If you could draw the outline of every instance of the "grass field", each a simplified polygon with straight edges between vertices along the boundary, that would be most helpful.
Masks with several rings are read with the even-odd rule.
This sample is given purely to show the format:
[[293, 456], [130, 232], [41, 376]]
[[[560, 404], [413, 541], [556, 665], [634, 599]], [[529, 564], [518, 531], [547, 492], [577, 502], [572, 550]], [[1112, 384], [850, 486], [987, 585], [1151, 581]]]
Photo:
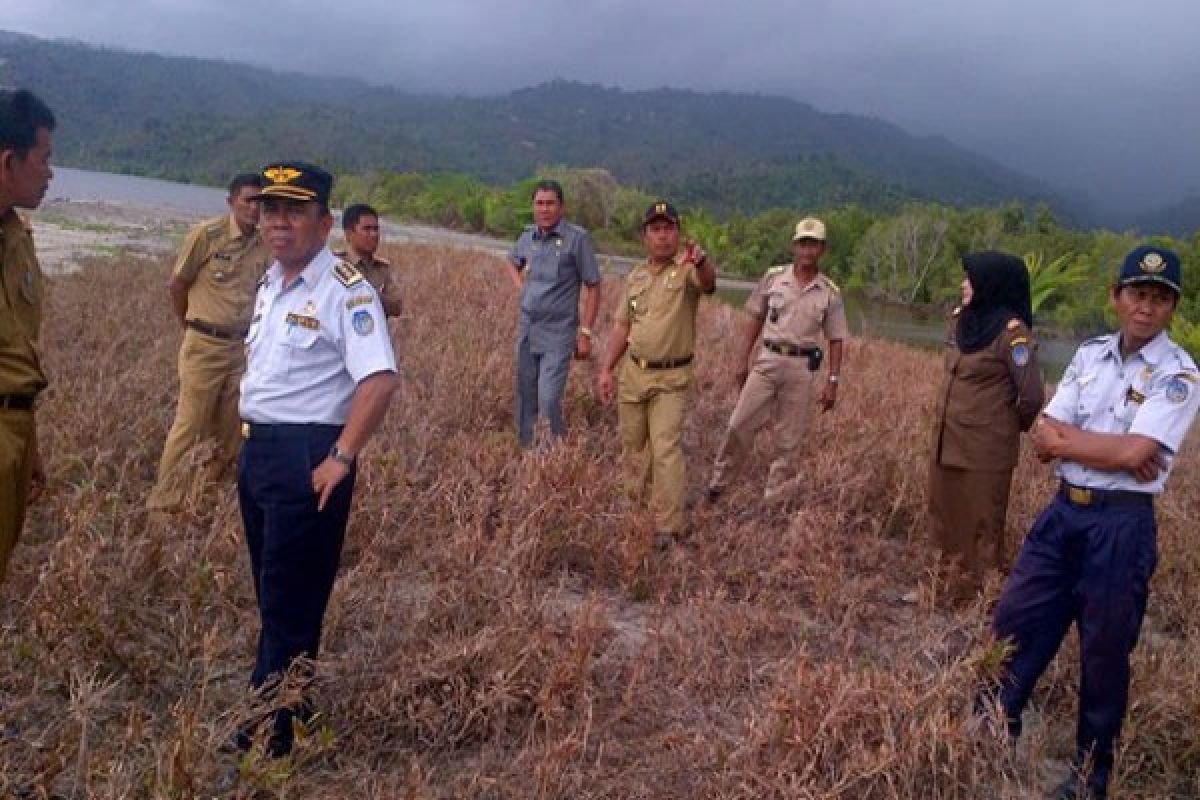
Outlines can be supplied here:
[[[763, 509], [758, 494], [766, 467], [759, 457], [720, 507], [696, 506], [690, 540], [667, 554], [654, 551], [650, 515], [621, 504], [615, 414], [592, 399], [592, 365], [576, 366], [568, 390], [570, 439], [546, 455], [521, 455], [510, 430], [515, 298], [493, 257], [456, 250], [408, 246], [389, 253], [404, 274], [406, 315], [393, 327], [406, 383], [363, 463], [343, 564], [328, 615], [316, 698], [323, 717], [288, 760], [234, 759], [217, 751], [246, 711], [257, 620], [233, 484], [209, 487], [176, 522], [152, 518], [141, 510], [174, 409], [178, 331], [166, 308], [166, 261], [101, 262], [52, 282], [43, 344], [54, 382], [39, 412], [53, 490], [33, 511], [0, 596], [0, 797], [26, 789], [78, 798], [284, 797], [289, 798], [1035, 798], [1064, 773], [1074, 733], [1077, 648], [1073, 635], [1039, 687], [1028, 735], [1016, 752], [968, 728], [966, 712], [975, 683], [995, 658], [985, 613], [997, 587], [970, 609], [942, 611], [924, 540], [924, 498], [933, 395], [941, 372], [937, 356], [875, 339], [851, 341], [838, 407], [815, 418], [805, 470], [810, 478], [790, 509]], [[1200, 500], [1200, 448], [1193, 434], [1159, 509], [1161, 554], [1142, 640], [1114, 795], [1123, 798], [1200, 798], [1200, 550], [1194, 535]], [[734, 399], [731, 377], [736, 311], [708, 301], [701, 308], [696, 382], [686, 436], [692, 494], [698, 497]], [[1010, 505], [1010, 551], [1053, 489], [1051, 471], [1024, 452]], [[598, 328], [602, 347], [615, 293], [609, 293]], [[916, 604], [899, 598], [916, 587]]]

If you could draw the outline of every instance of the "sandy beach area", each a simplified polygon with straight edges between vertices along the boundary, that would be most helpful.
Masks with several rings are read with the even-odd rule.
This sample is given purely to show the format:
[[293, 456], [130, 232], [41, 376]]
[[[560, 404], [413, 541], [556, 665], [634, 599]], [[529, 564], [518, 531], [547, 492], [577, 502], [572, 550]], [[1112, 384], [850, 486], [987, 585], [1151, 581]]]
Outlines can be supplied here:
[[202, 216], [171, 208], [155, 208], [123, 203], [52, 200], [34, 212], [24, 212], [32, 224], [40, 264], [47, 274], [62, 274], [77, 271], [89, 260], [97, 257], [110, 258], [124, 254], [140, 256], [154, 256], [173, 252], [189, 226]]

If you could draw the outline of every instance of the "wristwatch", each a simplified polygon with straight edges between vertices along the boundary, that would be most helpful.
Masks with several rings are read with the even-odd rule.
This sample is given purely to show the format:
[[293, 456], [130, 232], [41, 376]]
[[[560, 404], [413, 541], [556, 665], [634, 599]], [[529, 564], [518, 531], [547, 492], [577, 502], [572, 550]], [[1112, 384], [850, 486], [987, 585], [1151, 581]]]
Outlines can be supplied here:
[[836, 384], [839, 382], [839, 375], [835, 374], [830, 374], [828, 377], [828, 381], [831, 383]]
[[593, 339], [593, 331], [589, 328], [585, 326], [579, 326], [578, 333], [584, 336], [589, 339]]
[[352, 467], [355, 462], [355, 457], [342, 451], [335, 442], [332, 446], [329, 453], [329, 457], [347, 467]]

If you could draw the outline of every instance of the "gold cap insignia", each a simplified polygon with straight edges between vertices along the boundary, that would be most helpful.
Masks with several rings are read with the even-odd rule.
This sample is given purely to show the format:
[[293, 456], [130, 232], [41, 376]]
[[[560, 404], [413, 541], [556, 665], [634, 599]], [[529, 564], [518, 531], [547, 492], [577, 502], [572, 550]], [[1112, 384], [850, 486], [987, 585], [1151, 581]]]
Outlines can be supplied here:
[[1146, 254], [1140, 262], [1140, 266], [1144, 272], [1156, 274], [1162, 271], [1165, 267], [1165, 261], [1163, 257], [1160, 253], [1152, 251]]
[[302, 172], [292, 167], [282, 166], [277, 166], [263, 170], [263, 176], [275, 183], [290, 183], [301, 176]]

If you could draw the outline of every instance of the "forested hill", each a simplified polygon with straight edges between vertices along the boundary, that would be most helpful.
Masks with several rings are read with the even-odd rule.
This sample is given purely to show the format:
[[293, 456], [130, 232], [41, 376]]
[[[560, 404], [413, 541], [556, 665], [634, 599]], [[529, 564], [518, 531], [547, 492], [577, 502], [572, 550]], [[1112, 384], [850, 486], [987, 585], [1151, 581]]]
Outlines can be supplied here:
[[1077, 216], [1051, 188], [938, 138], [917, 138], [885, 122], [860, 116], [823, 113], [794, 100], [754, 95], [663, 90], [635, 92], [557, 81], [494, 98], [418, 96], [353, 80], [290, 75], [239, 64], [120, 51], [0, 32], [0, 83], [33, 87], [57, 110], [61, 125], [55, 141], [60, 164], [219, 184], [232, 172], [289, 154], [327, 163], [336, 170], [458, 171], [489, 181], [511, 183], [549, 164], [605, 167], [621, 181], [723, 214], [732, 210], [752, 212], [771, 207], [824, 207], [853, 202], [883, 212], [911, 199], [933, 200], [956, 206], [1046, 200], [1064, 217]]

